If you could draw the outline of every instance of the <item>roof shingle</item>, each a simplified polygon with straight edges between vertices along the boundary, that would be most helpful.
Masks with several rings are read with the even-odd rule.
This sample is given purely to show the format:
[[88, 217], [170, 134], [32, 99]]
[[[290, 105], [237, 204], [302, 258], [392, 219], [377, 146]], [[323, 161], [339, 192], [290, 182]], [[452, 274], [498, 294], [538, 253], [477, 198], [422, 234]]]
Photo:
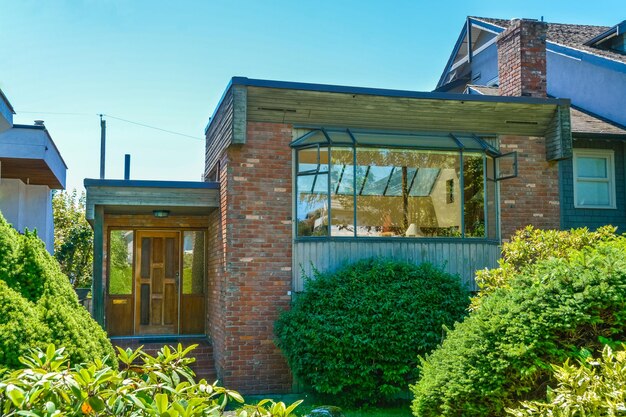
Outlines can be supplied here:
[[[613, 51], [596, 48], [591, 46], [585, 45], [586, 42], [610, 29], [608, 26], [580, 25], [574, 24], [548, 23], [547, 34], [547, 40], [556, 44], [592, 54], [616, 61], [626, 63], [626, 55]], [[509, 27], [512, 22], [509, 20], [471, 16], [472, 19], [485, 22], [505, 29]]]

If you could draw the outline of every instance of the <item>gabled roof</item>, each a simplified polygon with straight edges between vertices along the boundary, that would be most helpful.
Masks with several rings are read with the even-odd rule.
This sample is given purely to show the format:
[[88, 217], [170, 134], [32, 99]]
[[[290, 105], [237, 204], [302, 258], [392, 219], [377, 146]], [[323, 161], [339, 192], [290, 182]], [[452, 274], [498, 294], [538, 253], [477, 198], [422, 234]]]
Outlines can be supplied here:
[[[623, 22], [613, 27], [605, 26], [547, 23], [547, 48], [554, 52], [564, 54], [579, 59], [588, 60], [597, 64], [610, 66], [618, 71], [626, 72], [626, 54], [593, 46], [597, 42], [612, 32], [613, 28], [617, 31], [626, 25]], [[467, 46], [468, 30], [474, 38], [476, 30], [472, 31], [472, 27], [498, 35], [511, 25], [511, 20], [503, 19], [469, 16], [464, 24], [437, 86], [437, 91], [446, 91], [449, 81], [446, 81], [446, 75], [460, 64], [453, 61], [458, 60], [457, 54], [467, 54]], [[455, 77], [452, 82], [456, 81]]]
[[[547, 32], [547, 41], [553, 43], [599, 56], [620, 62], [626, 63], [626, 55], [613, 51], [596, 48], [586, 44], [591, 40], [611, 30], [614, 27], [604, 26], [552, 23], [548, 23]], [[503, 29], [509, 28], [511, 20], [477, 17], [471, 16], [470, 19], [489, 23]]]
[[[614, 123], [606, 120], [598, 116], [575, 107], [570, 106], [572, 133], [573, 135], [580, 134], [622, 135], [626, 137], [626, 127]], [[467, 85], [468, 94], [475, 94], [491, 96], [499, 96], [498, 87], [491, 87], [475, 85]]]

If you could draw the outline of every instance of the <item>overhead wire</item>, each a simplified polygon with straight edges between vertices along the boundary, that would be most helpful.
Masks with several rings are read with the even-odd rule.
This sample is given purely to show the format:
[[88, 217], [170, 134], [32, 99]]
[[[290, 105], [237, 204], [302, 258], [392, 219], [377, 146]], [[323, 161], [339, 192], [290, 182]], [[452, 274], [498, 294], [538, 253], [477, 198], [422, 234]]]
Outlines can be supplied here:
[[[167, 133], [184, 137], [196, 140], [204, 141], [204, 138], [199, 137], [190, 135], [183, 133], [165, 129], [155, 126], [150, 125], [143, 123], [130, 120], [104, 113], [97, 113], [96, 116], [101, 116], [131, 124], [160, 131]], [[28, 111], [22, 111], [20, 110], [15, 113], [36, 114], [62, 115], [83, 116], [93, 116], [93, 113], [67, 112], [50, 112]]]

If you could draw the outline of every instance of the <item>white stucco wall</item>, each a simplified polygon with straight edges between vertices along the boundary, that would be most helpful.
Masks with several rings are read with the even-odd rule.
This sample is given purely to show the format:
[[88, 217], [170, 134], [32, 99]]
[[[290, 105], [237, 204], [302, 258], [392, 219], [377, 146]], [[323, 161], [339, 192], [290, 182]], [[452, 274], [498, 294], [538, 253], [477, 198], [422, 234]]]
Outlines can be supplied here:
[[0, 179], [0, 211], [7, 221], [20, 232], [24, 232], [25, 229], [31, 230], [36, 230], [39, 237], [45, 242], [47, 250], [53, 254], [54, 230], [52, 210], [52, 196], [51, 191], [47, 186], [41, 185], [30, 185], [24, 184], [20, 179]]

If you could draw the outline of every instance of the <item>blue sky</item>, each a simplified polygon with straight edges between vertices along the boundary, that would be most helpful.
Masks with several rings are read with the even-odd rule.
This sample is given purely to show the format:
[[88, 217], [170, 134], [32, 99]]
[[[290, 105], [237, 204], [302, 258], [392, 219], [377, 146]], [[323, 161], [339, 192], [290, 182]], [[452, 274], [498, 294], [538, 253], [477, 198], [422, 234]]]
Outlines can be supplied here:
[[626, 18], [622, 0], [604, 1], [600, 8], [589, 2], [551, 0], [499, 1], [474, 0], [422, 1], [157, 1], [70, 0], [64, 1], [0, 0], [0, 32], [3, 50], [0, 54], [0, 86], [16, 109], [15, 122], [28, 124], [43, 119], [68, 166], [68, 189], [82, 188], [83, 178], [99, 176], [99, 112], [196, 137], [195, 139], [153, 130], [109, 118], [107, 122], [107, 178], [122, 178], [124, 153], [132, 154], [132, 179], [201, 180], [204, 160], [203, 130], [230, 78], [236, 75], [256, 78], [427, 91], [433, 90], [467, 15], [507, 18], [524, 17], [556, 22], [613, 25]]

